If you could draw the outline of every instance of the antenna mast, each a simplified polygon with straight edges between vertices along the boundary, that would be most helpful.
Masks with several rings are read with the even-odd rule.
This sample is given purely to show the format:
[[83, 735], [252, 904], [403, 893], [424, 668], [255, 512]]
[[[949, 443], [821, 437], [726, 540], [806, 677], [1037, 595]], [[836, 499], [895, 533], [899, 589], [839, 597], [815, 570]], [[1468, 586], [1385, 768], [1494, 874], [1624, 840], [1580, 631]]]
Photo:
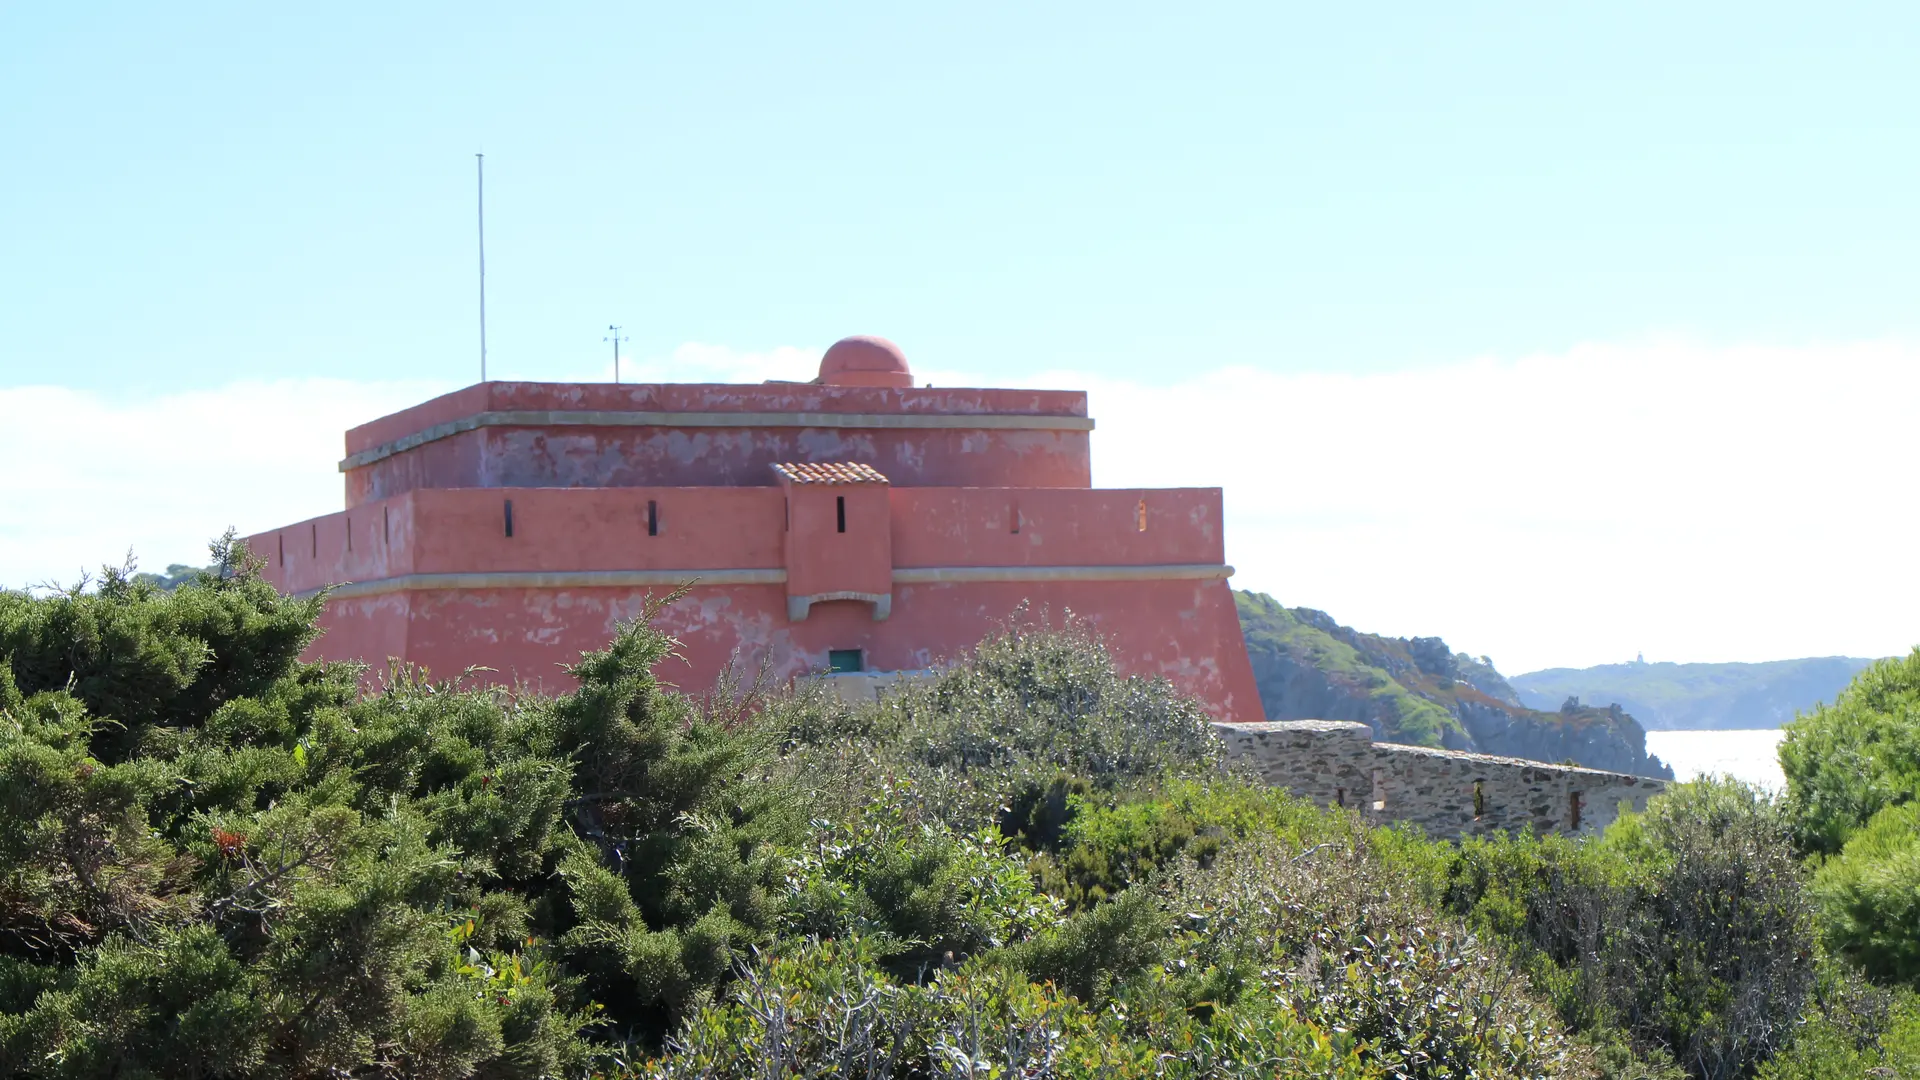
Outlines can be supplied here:
[[484, 155], [476, 152], [477, 209], [478, 213], [479, 328], [480, 368], [480, 381], [484, 383], [487, 379], [486, 364], [485, 260], [484, 247]]
[[614, 380], [616, 384], [620, 382], [620, 358], [619, 347], [621, 342], [628, 339], [621, 336], [620, 332], [621, 327], [614, 325], [609, 325], [610, 336], [602, 340], [612, 342], [613, 346], [614, 372]]

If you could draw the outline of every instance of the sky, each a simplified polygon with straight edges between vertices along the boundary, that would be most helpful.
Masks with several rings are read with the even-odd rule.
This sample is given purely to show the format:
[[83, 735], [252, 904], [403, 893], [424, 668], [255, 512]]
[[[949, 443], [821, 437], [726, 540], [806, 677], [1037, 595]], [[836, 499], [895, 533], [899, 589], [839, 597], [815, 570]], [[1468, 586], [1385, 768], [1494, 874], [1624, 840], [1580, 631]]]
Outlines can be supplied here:
[[825, 345], [850, 332], [887, 335], [937, 384], [1055, 385], [1091, 391], [1097, 484], [1222, 485], [1236, 582], [1377, 633], [1434, 634], [1511, 672], [1630, 659], [1737, 660], [1900, 653], [1920, 641], [1920, 591], [1899, 572], [1920, 519], [1908, 472], [1920, 380], [1919, 9], [1893, 5], [751, 5], [334, 5], [305, 12], [242, 5], [0, 5], [0, 338], [1, 586], [70, 580], [131, 550], [146, 567], [189, 561], [227, 524], [251, 532], [339, 507], [340, 429], [478, 378], [474, 154], [486, 153], [488, 374], [496, 378], [610, 378], [608, 325], [621, 324], [632, 378], [806, 378]]

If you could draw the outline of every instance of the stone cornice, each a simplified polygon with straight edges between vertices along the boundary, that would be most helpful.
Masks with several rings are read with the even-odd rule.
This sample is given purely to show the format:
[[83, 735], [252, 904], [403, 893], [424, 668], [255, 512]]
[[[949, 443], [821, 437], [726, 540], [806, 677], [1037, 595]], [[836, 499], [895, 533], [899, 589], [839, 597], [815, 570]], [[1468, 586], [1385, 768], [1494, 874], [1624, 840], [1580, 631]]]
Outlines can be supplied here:
[[[413, 574], [335, 585], [328, 594], [332, 600], [413, 591], [502, 589], [630, 588], [784, 584], [788, 576], [783, 568], [560, 571], [502, 571]], [[1003, 583], [1085, 581], [1213, 580], [1232, 577], [1233, 567], [1221, 564], [1151, 564], [1145, 565], [955, 567], [894, 568], [892, 575], [893, 584]], [[312, 596], [321, 590], [307, 590], [295, 595]]]
[[339, 471], [347, 472], [438, 440], [485, 427], [565, 427], [569, 426], [703, 428], [819, 428], [853, 430], [1020, 430], [1093, 431], [1096, 422], [1088, 417], [1031, 414], [768, 412], [609, 411], [528, 410], [524, 411], [487, 411], [442, 423], [348, 456], [339, 462]]

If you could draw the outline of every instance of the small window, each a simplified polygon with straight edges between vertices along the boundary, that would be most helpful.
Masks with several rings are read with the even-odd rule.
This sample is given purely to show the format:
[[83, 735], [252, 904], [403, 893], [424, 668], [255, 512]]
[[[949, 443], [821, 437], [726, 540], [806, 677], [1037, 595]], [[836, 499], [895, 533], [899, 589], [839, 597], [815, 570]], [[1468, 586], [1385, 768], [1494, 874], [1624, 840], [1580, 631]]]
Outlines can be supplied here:
[[1010, 506], [1010, 510], [1011, 534], [1017, 534], [1020, 532], [1021, 520], [1019, 507], [1016, 502]]
[[1147, 507], [1144, 498], [1138, 502], [1136, 510], [1136, 517], [1137, 531], [1141, 532], [1145, 532], [1147, 528]]
[[281, 567], [286, 566], [284, 534], [277, 534], [278, 548], [278, 560]]
[[1581, 792], [1572, 790], [1569, 794], [1568, 807], [1568, 830], [1577, 832], [1581, 828], [1582, 818], [1582, 808], [1583, 797]]
[[847, 531], [846, 524], [846, 505], [844, 496], [836, 496], [837, 510], [837, 532], [844, 533]]
[[1346, 804], [1346, 789], [1343, 787], [1337, 787], [1335, 792], [1336, 796], [1336, 805], [1341, 808], [1345, 808]]
[[504, 536], [511, 539], [514, 535], [514, 520], [512, 499], [504, 500]]
[[310, 528], [311, 554], [313, 558], [317, 559], [317, 523], [311, 523]]
[[1484, 779], [1475, 779], [1473, 790], [1473, 812], [1475, 821], [1479, 821], [1485, 815], [1485, 804]]
[[352, 543], [352, 531], [350, 516], [344, 519], [345, 525], [345, 543], [346, 549], [349, 553], [353, 550]]
[[859, 649], [837, 649], [829, 651], [829, 670], [834, 673], [857, 673], [864, 670], [863, 651]]
[[1387, 810], [1387, 799], [1386, 786], [1381, 770], [1376, 768], [1372, 770], [1372, 809], [1377, 812]]
[[657, 500], [647, 500], [647, 532], [649, 536], [658, 536], [658, 511]]
[[390, 544], [391, 540], [390, 535], [390, 507], [383, 507], [383, 544]]

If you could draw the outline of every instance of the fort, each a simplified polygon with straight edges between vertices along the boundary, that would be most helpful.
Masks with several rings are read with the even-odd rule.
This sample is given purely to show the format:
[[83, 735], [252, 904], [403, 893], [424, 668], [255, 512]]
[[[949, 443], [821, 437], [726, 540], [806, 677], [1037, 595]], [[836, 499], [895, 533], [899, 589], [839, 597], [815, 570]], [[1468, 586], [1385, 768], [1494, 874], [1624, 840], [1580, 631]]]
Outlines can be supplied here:
[[1094, 489], [1088, 408], [1085, 392], [918, 387], [902, 352], [884, 339], [855, 337], [829, 347], [813, 382], [630, 385], [482, 382], [347, 431], [344, 509], [247, 537], [270, 583], [295, 594], [330, 593], [308, 659], [364, 660], [376, 682], [391, 659], [446, 676], [562, 691], [572, 683], [564, 668], [658, 599], [684, 589], [654, 620], [682, 642], [680, 661], [663, 678], [700, 693], [731, 667], [746, 677], [827, 678], [843, 698], [868, 698], [957, 656], [1014, 618], [1078, 618], [1101, 637], [1122, 673], [1164, 678], [1205, 706], [1233, 754], [1250, 757], [1266, 780], [1306, 797], [1453, 836], [1508, 829], [1578, 833], [1605, 826], [1622, 802], [1641, 807], [1661, 781], [1479, 754], [1373, 742], [1366, 724], [1265, 721], [1228, 581], [1219, 488]]
[[608, 642], [617, 623], [639, 615], [648, 596], [689, 587], [656, 621], [681, 640], [684, 662], [663, 676], [691, 690], [707, 689], [729, 664], [781, 680], [816, 672], [881, 673], [924, 669], [962, 653], [1021, 611], [1058, 621], [1070, 612], [1100, 634], [1125, 673], [1165, 677], [1221, 720], [1263, 720], [1225, 566], [1220, 489], [1093, 489], [1085, 392], [917, 387], [901, 350], [878, 338], [848, 338], [828, 348], [814, 382], [746, 385], [481, 383], [357, 427], [346, 433], [345, 509], [248, 537], [274, 585], [297, 594], [333, 587], [310, 658], [366, 660], [378, 674], [392, 657], [449, 678], [479, 665], [478, 679], [566, 689], [563, 665]]

